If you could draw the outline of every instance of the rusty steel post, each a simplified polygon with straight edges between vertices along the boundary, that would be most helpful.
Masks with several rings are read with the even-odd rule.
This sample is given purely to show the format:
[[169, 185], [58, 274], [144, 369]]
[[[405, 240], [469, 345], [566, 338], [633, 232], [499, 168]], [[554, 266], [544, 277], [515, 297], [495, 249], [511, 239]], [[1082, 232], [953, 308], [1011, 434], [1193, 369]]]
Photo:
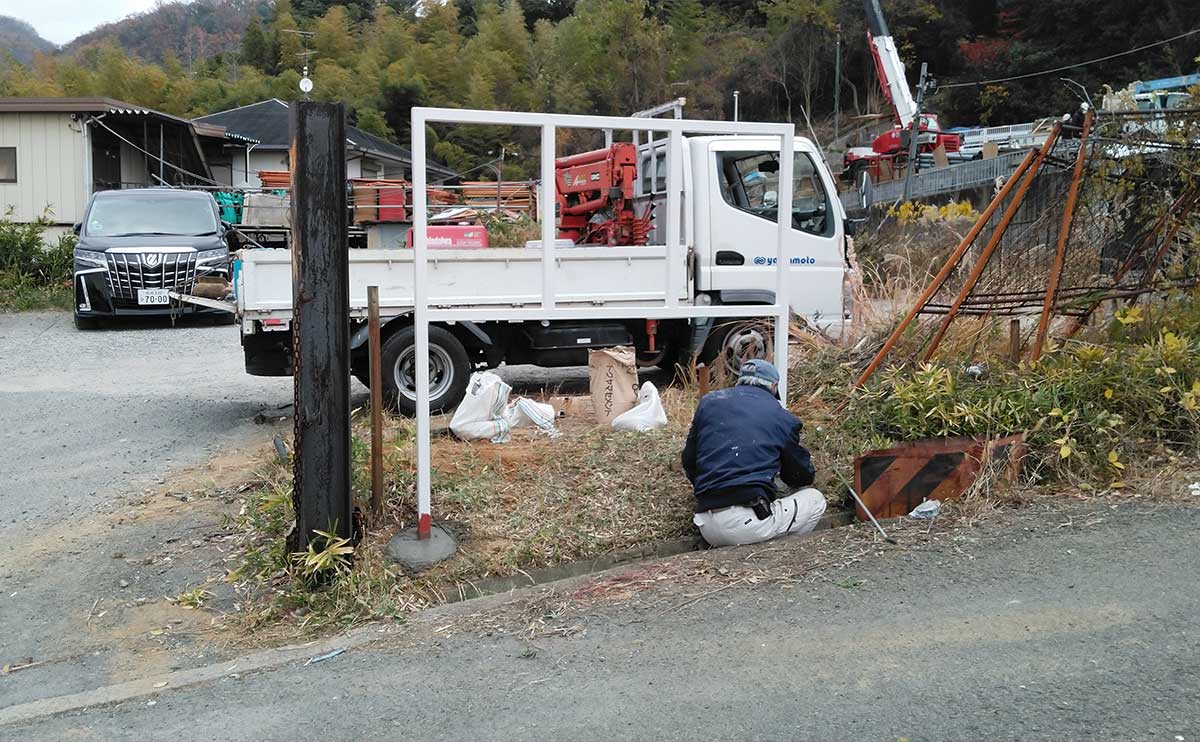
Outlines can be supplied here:
[[291, 551], [305, 550], [317, 529], [352, 538], [351, 473], [349, 285], [346, 212], [345, 120], [342, 104], [301, 101], [290, 106], [291, 158], [294, 379], [295, 395], [294, 430], [294, 503], [297, 522], [287, 541]]
[[1009, 324], [1009, 355], [1011, 363], [1016, 366], [1019, 363], [1022, 349], [1020, 323], [1020, 318], [1011, 318]]
[[854, 383], [854, 387], [859, 387], [867, 381], [879, 367], [907, 328], [946, 280], [997, 209], [1032, 163], [1035, 153], [1032, 149], [1025, 157], [986, 208], [921, 295], [866, 368]]
[[368, 315], [371, 425], [371, 513], [376, 525], [381, 517], [383, 508], [383, 478], [382, 383], [380, 325], [378, 286], [367, 286], [368, 304]]
[[1079, 147], [1065, 206], [1052, 265], [1035, 340], [1031, 353], [1031, 360], [1035, 361], [1039, 359], [1045, 343], [1054, 303], [1061, 277], [1067, 243], [1072, 226], [1082, 172], [1087, 153], [1087, 146], [1093, 112], [1089, 109], [1084, 118]]
[[929, 361], [936, 351], [949, 327], [962, 305], [973, 290], [1019, 208], [1061, 130], [1061, 124], [1056, 124], [1025, 175], [1013, 198], [963, 286], [944, 318], [938, 330], [922, 358], [923, 363]]
[[699, 394], [701, 399], [708, 394], [710, 385], [710, 369], [706, 364], [700, 363], [697, 369], [699, 387]]

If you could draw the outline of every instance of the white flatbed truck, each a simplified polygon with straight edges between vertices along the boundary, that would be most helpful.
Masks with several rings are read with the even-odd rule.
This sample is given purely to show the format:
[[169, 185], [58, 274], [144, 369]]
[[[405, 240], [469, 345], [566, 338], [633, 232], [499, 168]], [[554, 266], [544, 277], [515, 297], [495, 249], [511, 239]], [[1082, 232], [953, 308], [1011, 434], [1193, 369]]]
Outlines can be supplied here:
[[[667, 247], [657, 225], [666, 207], [667, 139], [639, 146], [637, 193], [640, 207], [657, 209], [648, 246], [555, 246], [554, 282], [557, 307], [621, 307], [662, 305], [667, 285], [677, 287], [679, 304], [773, 305], [778, 234], [776, 192], [780, 144], [777, 137], [720, 135], [681, 138], [681, 237], [686, 248], [671, 269], [676, 275], [665, 282]], [[747, 357], [770, 357], [770, 321], [711, 319], [450, 322], [430, 324], [430, 409], [450, 409], [461, 400], [471, 371], [507, 363], [555, 367], [587, 364], [587, 350], [618, 345], [635, 346], [640, 364], [669, 367], [698, 353], [708, 363], [719, 361], [735, 366]], [[832, 177], [815, 145], [796, 137], [793, 163], [793, 223], [786, 244], [789, 305], [794, 313], [825, 331], [837, 335], [850, 315], [845, 292], [847, 222]], [[350, 314], [353, 325], [351, 369], [367, 384], [367, 286], [379, 286], [385, 395], [403, 414], [415, 414], [414, 269], [412, 249], [349, 250]], [[427, 292], [430, 307], [511, 309], [539, 305], [543, 277], [540, 250], [536, 244], [524, 248], [430, 249]], [[235, 296], [247, 372], [256, 375], [292, 374], [292, 270], [288, 249], [243, 249], [235, 269]]]

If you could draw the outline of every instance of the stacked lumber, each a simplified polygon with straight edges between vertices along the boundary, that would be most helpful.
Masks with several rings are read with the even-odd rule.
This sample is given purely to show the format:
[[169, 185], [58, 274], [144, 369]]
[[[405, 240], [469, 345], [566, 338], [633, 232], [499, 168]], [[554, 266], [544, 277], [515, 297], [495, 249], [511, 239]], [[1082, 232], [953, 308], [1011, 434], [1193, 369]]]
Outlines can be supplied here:
[[264, 170], [258, 172], [258, 176], [262, 184], [262, 187], [268, 189], [290, 189], [290, 171], [270, 171]]
[[497, 198], [499, 197], [499, 208], [511, 211], [522, 212], [532, 215], [536, 212], [536, 188], [532, 182], [504, 182], [500, 183], [484, 181], [469, 181], [462, 184], [462, 200], [465, 205], [480, 209], [497, 209]]

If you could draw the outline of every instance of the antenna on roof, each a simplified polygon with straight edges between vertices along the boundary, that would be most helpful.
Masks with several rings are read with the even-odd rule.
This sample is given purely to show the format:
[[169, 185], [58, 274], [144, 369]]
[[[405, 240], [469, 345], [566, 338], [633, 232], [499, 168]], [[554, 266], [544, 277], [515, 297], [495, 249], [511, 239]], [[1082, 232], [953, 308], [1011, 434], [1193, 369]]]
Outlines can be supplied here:
[[303, 51], [296, 54], [303, 61], [302, 76], [298, 85], [306, 100], [309, 100], [309, 95], [313, 89], [313, 82], [309, 75], [308, 61], [310, 57], [317, 54], [317, 52], [306, 48], [308, 40], [316, 35], [314, 32], [298, 30], [299, 29], [281, 29], [287, 33], [292, 33], [298, 35], [305, 47]]

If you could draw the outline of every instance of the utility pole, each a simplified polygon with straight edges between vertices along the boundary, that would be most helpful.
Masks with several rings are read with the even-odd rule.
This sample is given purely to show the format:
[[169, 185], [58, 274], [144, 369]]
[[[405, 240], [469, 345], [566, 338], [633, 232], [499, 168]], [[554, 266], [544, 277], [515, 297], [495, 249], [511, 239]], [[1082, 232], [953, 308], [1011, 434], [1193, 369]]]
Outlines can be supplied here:
[[927, 63], [922, 62], [918, 86], [916, 102], [916, 110], [910, 130], [909, 153], [905, 177], [903, 196], [903, 201], [909, 201], [911, 192], [911, 178], [918, 168], [918, 149], [924, 100], [927, 82]]
[[841, 67], [840, 63], [841, 51], [840, 34], [841, 30], [840, 23], [836, 26], [835, 49], [835, 78], [834, 101], [834, 140], [833, 144], [836, 148], [839, 139], [840, 131], [840, 89]]
[[318, 529], [349, 539], [353, 534], [351, 497], [349, 280], [345, 196], [345, 116], [342, 104], [299, 101], [290, 106], [294, 377], [294, 505], [297, 523], [287, 539], [289, 551], [304, 551]]

